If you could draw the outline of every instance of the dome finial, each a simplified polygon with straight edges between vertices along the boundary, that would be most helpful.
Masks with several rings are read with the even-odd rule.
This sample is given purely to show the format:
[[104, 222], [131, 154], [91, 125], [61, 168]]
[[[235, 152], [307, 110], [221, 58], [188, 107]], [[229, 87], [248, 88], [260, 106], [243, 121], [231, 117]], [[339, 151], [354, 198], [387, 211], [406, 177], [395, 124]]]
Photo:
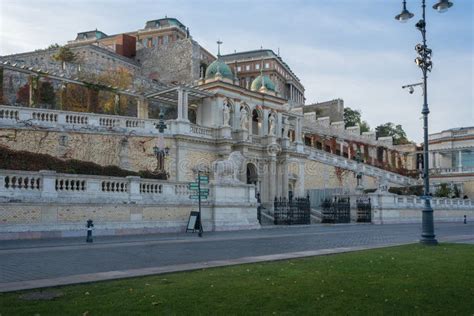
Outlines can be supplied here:
[[218, 39], [216, 43], [217, 43], [218, 47], [218, 51], [217, 55], [218, 59], [221, 55], [220, 54], [220, 45], [224, 43], [219, 39]]

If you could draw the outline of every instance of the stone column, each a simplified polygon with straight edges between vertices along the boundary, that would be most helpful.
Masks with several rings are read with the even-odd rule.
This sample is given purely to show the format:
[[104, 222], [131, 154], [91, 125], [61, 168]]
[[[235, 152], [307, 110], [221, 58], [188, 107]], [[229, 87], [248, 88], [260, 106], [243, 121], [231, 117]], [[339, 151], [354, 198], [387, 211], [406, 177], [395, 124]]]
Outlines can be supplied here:
[[137, 117], [141, 119], [148, 119], [148, 115], [149, 107], [148, 99], [144, 98], [145, 97], [141, 97], [137, 99]]
[[65, 110], [67, 107], [67, 105], [65, 104], [67, 96], [67, 84], [65, 83], [61, 83], [59, 89], [59, 102], [58, 102], [60, 111], [61, 110]]
[[458, 167], [457, 165], [459, 172], [461, 172], [463, 167], [462, 160], [462, 152], [463, 151], [459, 150], [458, 155]]
[[269, 176], [269, 180], [268, 184], [269, 188], [269, 200], [272, 204], [276, 195], [276, 159], [275, 155], [274, 155], [270, 157]]
[[180, 88], [176, 91], [178, 91], [178, 99], [177, 116], [177, 120], [183, 120], [183, 116], [184, 100], [183, 96], [184, 92], [183, 89]]
[[37, 105], [39, 97], [39, 86], [40, 84], [39, 77], [35, 76], [30, 76], [29, 79], [29, 106], [31, 107], [35, 107], [33, 106]]
[[288, 186], [289, 182], [288, 175], [288, 162], [287, 158], [289, 157], [285, 157], [282, 163], [282, 197], [288, 198]]
[[183, 113], [182, 115], [184, 120], [187, 121], [188, 121], [188, 93], [185, 89], [183, 92]]

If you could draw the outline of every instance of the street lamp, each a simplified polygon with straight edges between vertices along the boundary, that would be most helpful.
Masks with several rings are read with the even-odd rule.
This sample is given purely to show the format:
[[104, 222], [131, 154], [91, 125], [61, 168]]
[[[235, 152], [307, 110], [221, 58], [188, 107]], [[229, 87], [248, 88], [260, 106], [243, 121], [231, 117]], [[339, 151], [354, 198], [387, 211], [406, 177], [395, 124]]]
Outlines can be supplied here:
[[[429, 187], [428, 142], [428, 113], [429, 115], [427, 88], [427, 73], [431, 71], [432, 67], [431, 56], [432, 50], [427, 47], [426, 32], [426, 0], [422, 0], [422, 19], [416, 23], [416, 28], [422, 33], [422, 43], [416, 45], [415, 49], [419, 55], [414, 61], [422, 71], [423, 75], [423, 83], [406, 86], [412, 94], [414, 86], [419, 85], [423, 87], [423, 95], [424, 101], [422, 109], [424, 134], [423, 170], [424, 190], [424, 207], [422, 213], [422, 231], [420, 243], [432, 245], [436, 245], [437, 241], [435, 238], [434, 229], [433, 210], [431, 206]], [[394, 18], [402, 23], [415, 16], [406, 9], [406, 1], [403, 1], [403, 9], [401, 13]], [[433, 7], [436, 11], [443, 13], [454, 4], [447, 0], [440, 0]]]
[[160, 111], [158, 125], [157, 123], [155, 127], [158, 129], [159, 133], [157, 145], [153, 147], [153, 152], [156, 157], [157, 161], [157, 166], [155, 171], [160, 175], [162, 175], [165, 179], [169, 178], [165, 170], [165, 166], [164, 161], [165, 161], [165, 157], [169, 155], [169, 148], [164, 146], [164, 131], [167, 127], [164, 120], [164, 116], [163, 111]]

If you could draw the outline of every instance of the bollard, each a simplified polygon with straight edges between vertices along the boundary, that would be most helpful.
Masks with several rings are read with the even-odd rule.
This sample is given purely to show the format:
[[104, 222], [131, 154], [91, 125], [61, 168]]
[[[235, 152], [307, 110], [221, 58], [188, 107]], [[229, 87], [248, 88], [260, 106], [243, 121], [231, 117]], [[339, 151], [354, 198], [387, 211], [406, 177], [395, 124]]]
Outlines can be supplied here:
[[87, 219], [86, 229], [87, 227], [87, 235], [86, 242], [91, 243], [93, 242], [92, 233], [92, 228], [94, 227], [93, 220], [89, 219], [88, 221]]
[[463, 220], [464, 224], [467, 224], [467, 217], [468, 216], [464, 215], [464, 222]]

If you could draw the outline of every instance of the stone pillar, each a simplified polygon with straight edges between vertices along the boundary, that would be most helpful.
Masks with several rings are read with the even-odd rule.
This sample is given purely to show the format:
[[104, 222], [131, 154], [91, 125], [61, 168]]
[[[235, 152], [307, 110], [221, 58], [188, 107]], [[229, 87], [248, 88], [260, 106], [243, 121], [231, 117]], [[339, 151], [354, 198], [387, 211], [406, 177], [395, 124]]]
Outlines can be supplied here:
[[458, 155], [458, 167], [457, 165], [459, 172], [461, 172], [463, 167], [462, 160], [462, 152], [463, 151], [459, 150]]
[[269, 176], [268, 186], [269, 188], [269, 200], [271, 203], [273, 202], [277, 192], [276, 191], [276, 159], [275, 155], [270, 156]]
[[343, 156], [343, 151], [344, 145], [342, 141], [340, 144], [340, 155]]
[[287, 158], [289, 157], [285, 157], [282, 163], [282, 197], [288, 198], [288, 187], [289, 183], [288, 170], [288, 162]]
[[149, 107], [148, 99], [144, 98], [145, 97], [141, 97], [137, 99], [137, 117], [141, 119], [148, 119], [148, 115]]
[[39, 97], [39, 83], [40, 85], [39, 77], [35, 76], [30, 76], [29, 79], [29, 106], [31, 107], [35, 107], [33, 106], [37, 105]]
[[183, 92], [183, 113], [182, 115], [184, 120], [187, 121], [188, 121], [188, 93], [185, 89]]
[[56, 173], [55, 171], [47, 170], [40, 170], [39, 172], [42, 177], [41, 193], [41, 197], [44, 198], [57, 198], [56, 183]]
[[140, 177], [136, 176], [127, 176], [126, 179], [128, 179], [129, 191], [129, 197], [130, 201], [138, 201], [142, 199], [142, 197], [140, 191]]
[[184, 92], [183, 89], [180, 88], [176, 91], [178, 91], [178, 99], [177, 116], [177, 120], [183, 120], [183, 116], [184, 100], [183, 96]]

